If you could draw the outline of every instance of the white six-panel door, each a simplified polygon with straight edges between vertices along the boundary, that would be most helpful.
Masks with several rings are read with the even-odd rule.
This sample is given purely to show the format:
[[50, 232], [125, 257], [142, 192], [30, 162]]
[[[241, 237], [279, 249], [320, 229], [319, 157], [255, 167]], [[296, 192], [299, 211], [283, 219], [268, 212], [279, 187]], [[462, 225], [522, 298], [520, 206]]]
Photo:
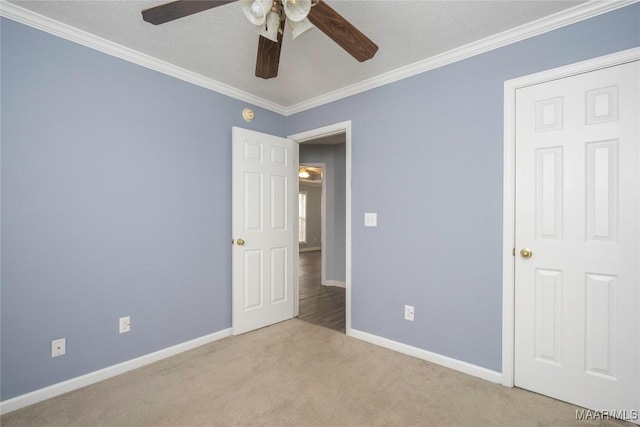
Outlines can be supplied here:
[[294, 243], [294, 219], [296, 204], [290, 199], [297, 182], [294, 166], [294, 142], [287, 139], [234, 127], [232, 131], [232, 180], [232, 211], [233, 245], [232, 266], [233, 278], [232, 328], [235, 335], [292, 318], [294, 310], [294, 252], [297, 248]]
[[[639, 402], [640, 355], [638, 307], [640, 280], [640, 235], [639, 68], [638, 61], [520, 89], [516, 93], [516, 198], [515, 325], [515, 385], [596, 410], [634, 410]], [[519, 252], [529, 248], [532, 257], [526, 259]]]

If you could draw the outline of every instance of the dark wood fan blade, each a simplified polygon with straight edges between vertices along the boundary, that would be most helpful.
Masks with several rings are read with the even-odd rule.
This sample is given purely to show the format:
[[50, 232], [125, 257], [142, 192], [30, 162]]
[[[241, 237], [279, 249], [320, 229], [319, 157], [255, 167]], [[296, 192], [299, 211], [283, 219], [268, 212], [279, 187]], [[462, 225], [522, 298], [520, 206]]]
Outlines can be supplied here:
[[142, 11], [144, 21], [157, 25], [213, 8], [232, 2], [237, 0], [179, 0], [147, 9]]
[[362, 62], [372, 58], [378, 50], [378, 46], [322, 0], [318, 4], [312, 7], [308, 17], [312, 24], [318, 28], [357, 60]]
[[275, 78], [278, 74], [279, 63], [282, 44], [285, 21], [281, 21], [280, 26], [280, 31], [278, 34], [278, 42], [274, 42], [264, 37], [260, 36], [258, 46], [255, 75], [261, 78], [266, 79]]

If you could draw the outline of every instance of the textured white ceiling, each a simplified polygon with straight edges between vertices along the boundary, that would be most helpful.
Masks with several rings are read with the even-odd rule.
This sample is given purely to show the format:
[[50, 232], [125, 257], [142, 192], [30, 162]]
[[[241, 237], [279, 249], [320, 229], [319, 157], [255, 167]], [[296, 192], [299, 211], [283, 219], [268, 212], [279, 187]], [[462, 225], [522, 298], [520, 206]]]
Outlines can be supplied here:
[[266, 81], [254, 76], [256, 52], [258, 38], [236, 2], [157, 26], [143, 22], [140, 11], [169, 1], [138, 1], [68, 0], [26, 1], [12, 0], [11, 3], [186, 69], [280, 105], [286, 108], [462, 46], [548, 16], [577, 5], [585, 1], [547, 0], [537, 1], [521, 0], [499, 1], [477, 0], [417, 1], [390, 1], [374, 0], [330, 1], [326, 2], [379, 45], [379, 50], [373, 59], [363, 63], [357, 62], [318, 29], [314, 29], [293, 40], [286, 31], [281, 57], [279, 76]]

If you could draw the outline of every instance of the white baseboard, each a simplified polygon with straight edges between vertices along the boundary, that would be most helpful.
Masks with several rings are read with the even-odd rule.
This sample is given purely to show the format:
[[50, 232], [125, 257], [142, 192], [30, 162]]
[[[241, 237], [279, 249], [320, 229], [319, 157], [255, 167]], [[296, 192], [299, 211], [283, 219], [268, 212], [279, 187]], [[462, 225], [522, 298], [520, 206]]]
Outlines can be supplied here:
[[342, 281], [330, 280], [326, 280], [324, 283], [325, 286], [333, 286], [337, 287], [346, 288], [346, 283]]
[[0, 402], [0, 414], [5, 414], [53, 397], [93, 384], [155, 362], [221, 339], [226, 337], [231, 336], [231, 327], [214, 333], [133, 359], [56, 384]]
[[321, 246], [313, 246], [315, 247], [311, 247], [299, 248], [299, 252], [306, 252], [315, 251], [319, 251], [321, 250]]
[[348, 335], [354, 338], [402, 353], [436, 364], [455, 370], [495, 383], [502, 383], [502, 374], [498, 372], [462, 361], [441, 355], [398, 342], [357, 330], [351, 329]]

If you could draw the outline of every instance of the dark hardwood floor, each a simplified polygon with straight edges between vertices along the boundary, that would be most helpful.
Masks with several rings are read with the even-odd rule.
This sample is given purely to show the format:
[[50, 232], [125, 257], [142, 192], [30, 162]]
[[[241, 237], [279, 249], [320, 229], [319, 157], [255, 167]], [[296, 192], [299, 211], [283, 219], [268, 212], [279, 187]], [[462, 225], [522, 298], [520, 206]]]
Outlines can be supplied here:
[[322, 286], [321, 281], [321, 251], [313, 251], [311, 252], [300, 252], [299, 257], [299, 319], [311, 323], [339, 331], [345, 333], [345, 289], [331, 286]]

